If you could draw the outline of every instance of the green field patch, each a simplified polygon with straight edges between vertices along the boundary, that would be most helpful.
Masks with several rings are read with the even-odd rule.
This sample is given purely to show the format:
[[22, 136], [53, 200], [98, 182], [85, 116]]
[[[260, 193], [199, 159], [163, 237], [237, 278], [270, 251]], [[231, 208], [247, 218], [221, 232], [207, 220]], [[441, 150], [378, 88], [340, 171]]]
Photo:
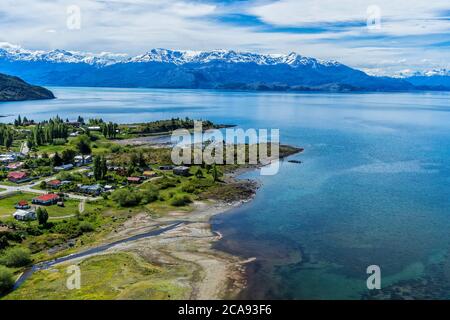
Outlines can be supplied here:
[[71, 299], [80, 300], [91, 299], [95, 300], [116, 299], [146, 299], [150, 300], [177, 299], [187, 298], [189, 288], [178, 283], [176, 278], [188, 276], [180, 268], [174, 267], [170, 271], [151, 264], [131, 253], [117, 253], [95, 256], [78, 263], [81, 273], [81, 286], [79, 290], [69, 290], [66, 285], [68, 276], [67, 271], [67, 265], [62, 265], [49, 270], [36, 272], [20, 287], [15, 291], [4, 297], [4, 299], [20, 300], [25, 299], [49, 299], [62, 300]]

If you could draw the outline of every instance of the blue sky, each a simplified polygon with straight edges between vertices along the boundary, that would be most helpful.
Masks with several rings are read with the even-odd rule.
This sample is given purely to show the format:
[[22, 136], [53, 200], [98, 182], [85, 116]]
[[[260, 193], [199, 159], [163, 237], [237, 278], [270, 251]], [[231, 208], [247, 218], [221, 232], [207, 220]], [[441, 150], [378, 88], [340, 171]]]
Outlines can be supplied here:
[[[339, 0], [111, 0], [1, 0], [0, 13], [0, 42], [7, 42], [31, 49], [62, 49], [97, 52], [107, 51], [134, 54], [144, 53], [152, 48], [161, 48], [195, 50], [228, 49], [266, 53], [288, 53], [294, 51], [303, 55], [326, 59], [333, 59], [375, 74], [390, 74], [410, 70], [426, 70], [434, 68], [450, 68], [450, 0]], [[68, 9], [72, 4], [78, 6], [81, 12], [80, 29], [67, 29]], [[379, 21], [374, 28], [372, 23]]]

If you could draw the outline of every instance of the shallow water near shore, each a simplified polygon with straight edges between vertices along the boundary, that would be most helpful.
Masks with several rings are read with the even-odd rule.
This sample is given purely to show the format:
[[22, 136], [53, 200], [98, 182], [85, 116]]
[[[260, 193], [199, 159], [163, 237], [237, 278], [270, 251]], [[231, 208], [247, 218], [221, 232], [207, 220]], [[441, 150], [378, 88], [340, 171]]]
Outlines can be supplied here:
[[[263, 183], [254, 200], [237, 209], [213, 218], [213, 229], [224, 235], [215, 247], [245, 257], [257, 257], [256, 261], [248, 265], [249, 287], [241, 294], [244, 298], [330, 299], [393, 298], [450, 298], [450, 132], [450, 93], [348, 94], [308, 94], [198, 91], [194, 90], [160, 90], [92, 88], [52, 88], [58, 100], [11, 103], [1, 103], [1, 114], [20, 114], [30, 119], [41, 120], [57, 114], [63, 118], [75, 119], [80, 113], [84, 118], [98, 117], [117, 122], [138, 122], [176, 117], [202, 118], [223, 124], [235, 124], [242, 128], [280, 128], [281, 142], [305, 148], [305, 152], [288, 158], [302, 160], [301, 164], [283, 161], [279, 173], [273, 176], [260, 176], [258, 171], [245, 173], [242, 178], [259, 179]], [[381, 266], [383, 292], [375, 294], [366, 288], [366, 267], [373, 264]], [[11, 122], [14, 117], [4, 117], [0, 122]]]

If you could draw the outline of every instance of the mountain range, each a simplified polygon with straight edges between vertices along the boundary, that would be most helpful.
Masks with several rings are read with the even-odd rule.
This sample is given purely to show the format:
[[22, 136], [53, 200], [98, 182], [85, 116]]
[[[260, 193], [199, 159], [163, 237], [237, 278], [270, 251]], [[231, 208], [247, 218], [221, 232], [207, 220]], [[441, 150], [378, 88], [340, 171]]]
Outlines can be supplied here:
[[55, 98], [52, 92], [44, 88], [38, 86], [34, 86], [29, 84], [25, 82], [20, 78], [6, 75], [0, 73], [0, 102], [9, 101], [37, 100], [42, 99], [50, 99]]
[[50, 86], [124, 87], [167, 88], [186, 88], [296, 91], [386, 91], [439, 90], [450, 90], [450, 75], [414, 75], [410, 77], [398, 78], [371, 76], [361, 71], [335, 61], [326, 61], [302, 56], [296, 53], [284, 55], [274, 54], [258, 54], [223, 50], [203, 51], [179, 51], [163, 49], [154, 49], [144, 54], [131, 57], [121, 54], [102, 53], [96, 54], [61, 50], [45, 51], [28, 50], [12, 45], [2, 45], [0, 49], [0, 72], [16, 75], [34, 84]]

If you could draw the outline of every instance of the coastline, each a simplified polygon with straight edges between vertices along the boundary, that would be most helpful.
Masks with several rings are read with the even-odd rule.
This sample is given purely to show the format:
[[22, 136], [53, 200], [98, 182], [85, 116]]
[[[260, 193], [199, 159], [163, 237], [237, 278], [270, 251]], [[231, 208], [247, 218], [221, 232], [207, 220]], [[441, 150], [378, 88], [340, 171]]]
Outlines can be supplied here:
[[[211, 299], [236, 299], [247, 286], [247, 271], [246, 264], [253, 262], [256, 258], [240, 257], [214, 248], [214, 244], [221, 239], [222, 235], [212, 230], [211, 218], [217, 215], [226, 213], [252, 200], [256, 194], [259, 184], [254, 180], [241, 180], [237, 177], [245, 172], [259, 169], [261, 166], [248, 166], [227, 172], [224, 178], [225, 183], [235, 190], [239, 188], [239, 192], [235, 192], [232, 199], [211, 199], [207, 198], [194, 202], [192, 211], [173, 210], [161, 217], [155, 218], [147, 213], [139, 213], [126, 221], [107, 235], [102, 241], [103, 244], [120, 243], [104, 250], [72, 259], [66, 259], [62, 262], [55, 263], [45, 269], [37, 272], [55, 272], [55, 267], [62, 272], [64, 267], [75, 264], [79, 265], [96, 258], [111, 255], [130, 254], [146, 262], [166, 270], [179, 269], [185, 270], [182, 276], [176, 274], [170, 279], [171, 283], [182, 289], [183, 294], [179, 296], [174, 295], [175, 299], [190, 299], [194, 300]], [[178, 224], [173, 228], [154, 236], [141, 238], [121, 243], [126, 239], [148, 233], [170, 224]], [[282, 154], [281, 159], [304, 150], [300, 148], [292, 148], [289, 154]], [[4, 298], [7, 299], [16, 297], [17, 290]], [[119, 294], [113, 298], [126, 298]], [[146, 296], [137, 296], [136, 299], [144, 299]], [[19, 291], [18, 298], [24, 298]]]

